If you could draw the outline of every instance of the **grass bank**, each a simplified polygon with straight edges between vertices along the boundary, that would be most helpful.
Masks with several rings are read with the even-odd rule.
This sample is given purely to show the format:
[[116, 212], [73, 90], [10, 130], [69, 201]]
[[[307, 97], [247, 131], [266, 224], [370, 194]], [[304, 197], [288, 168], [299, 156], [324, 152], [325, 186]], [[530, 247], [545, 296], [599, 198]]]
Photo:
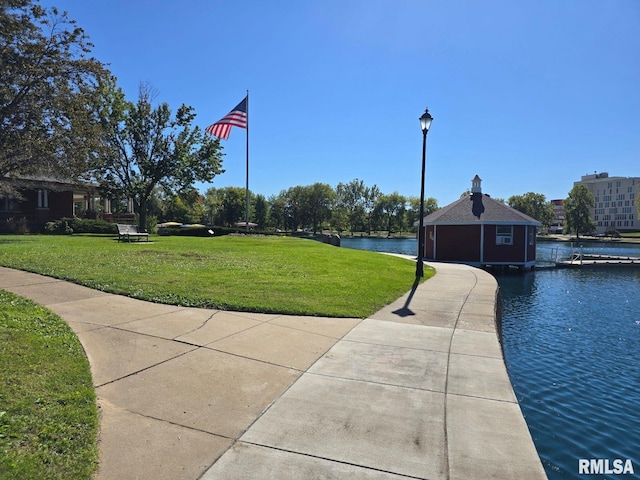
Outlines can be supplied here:
[[[111, 236], [74, 236], [0, 236], [0, 265], [39, 273], [76, 282], [93, 288], [155, 302], [226, 310], [365, 318], [411, 289], [415, 278], [415, 263], [401, 258], [369, 252], [335, 247], [314, 241], [285, 237], [226, 236], [209, 238], [152, 236], [150, 243], [119, 243]], [[426, 278], [434, 274], [433, 270], [425, 268]]]
[[89, 364], [77, 338], [68, 325], [53, 313], [24, 299], [0, 290], [0, 479], [90, 479], [97, 465], [97, 453], [96, 438], [98, 426], [98, 416]]

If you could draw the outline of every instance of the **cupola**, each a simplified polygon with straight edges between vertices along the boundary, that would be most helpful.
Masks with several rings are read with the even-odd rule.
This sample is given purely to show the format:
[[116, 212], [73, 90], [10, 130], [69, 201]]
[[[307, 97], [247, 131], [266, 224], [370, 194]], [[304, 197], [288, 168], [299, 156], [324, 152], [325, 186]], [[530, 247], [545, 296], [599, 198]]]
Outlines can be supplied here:
[[474, 194], [480, 194], [482, 193], [481, 184], [482, 180], [481, 179], [478, 175], [474, 175], [476, 176], [472, 179], [472, 186], [471, 193]]

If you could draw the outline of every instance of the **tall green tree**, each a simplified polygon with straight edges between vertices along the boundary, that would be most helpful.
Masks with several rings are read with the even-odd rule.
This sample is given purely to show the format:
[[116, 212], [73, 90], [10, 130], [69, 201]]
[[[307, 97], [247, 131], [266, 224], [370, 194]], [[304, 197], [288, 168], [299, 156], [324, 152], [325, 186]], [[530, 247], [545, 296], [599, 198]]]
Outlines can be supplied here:
[[297, 231], [305, 218], [305, 214], [304, 210], [305, 206], [305, 189], [301, 186], [294, 186], [280, 194], [283, 195], [285, 202], [285, 209], [284, 211], [286, 228], [290, 228], [292, 232]]
[[267, 222], [269, 210], [269, 206], [263, 194], [257, 194], [253, 203], [253, 217], [254, 222], [258, 224], [262, 228], [267, 227]]
[[327, 184], [318, 182], [305, 188], [306, 192], [305, 205], [305, 214], [308, 216], [305, 223], [312, 228], [314, 235], [326, 220], [327, 222], [331, 217], [331, 211], [335, 203], [336, 192]]
[[179, 194], [172, 194], [168, 195], [164, 202], [164, 214], [167, 220], [190, 224], [201, 223], [206, 216], [207, 211], [205, 206], [204, 197], [194, 188], [187, 188], [182, 190]]
[[245, 188], [228, 186], [219, 189], [209, 188], [205, 194], [205, 207], [210, 217], [210, 223], [222, 226], [233, 226], [235, 222], [244, 221], [246, 205], [246, 195]]
[[268, 200], [269, 208], [268, 225], [276, 229], [286, 230], [287, 226], [285, 213], [286, 209], [286, 199], [285, 192], [282, 192], [278, 195], [271, 195]]
[[376, 205], [377, 213], [389, 235], [390, 235], [395, 231], [402, 231], [405, 226], [405, 214], [407, 201], [405, 197], [396, 192], [391, 193], [393, 194], [381, 195]]
[[368, 236], [369, 234], [370, 236], [373, 225], [375, 212], [377, 204], [382, 194], [378, 186], [374, 184], [372, 187], [365, 187], [364, 196], [363, 207], [366, 219]]
[[365, 195], [366, 188], [363, 181], [358, 179], [355, 179], [346, 184], [340, 183], [336, 186], [336, 205], [335, 207], [338, 211], [343, 210], [345, 216], [348, 220], [349, 227], [352, 234], [356, 229], [359, 230], [363, 226], [365, 213], [364, 209]]
[[207, 135], [198, 127], [192, 127], [196, 115], [193, 108], [183, 104], [173, 116], [167, 103], [152, 106], [153, 94], [150, 85], [141, 84], [137, 102], [133, 103], [126, 100], [123, 91], [115, 86], [115, 78], [103, 84], [103, 102], [99, 112], [102, 123], [104, 147], [100, 172], [105, 191], [121, 193], [133, 199], [139, 216], [139, 226], [146, 229], [147, 204], [154, 188], [158, 185], [173, 193], [191, 187], [196, 181], [211, 182], [216, 175], [222, 173], [222, 155], [219, 141]]
[[579, 184], [572, 188], [563, 204], [565, 212], [566, 229], [568, 232], [575, 231], [578, 238], [580, 233], [587, 233], [593, 231], [596, 227], [594, 222], [591, 217], [591, 210], [594, 206], [594, 197], [585, 185]]
[[100, 126], [93, 107], [99, 99], [98, 81], [109, 76], [105, 66], [90, 55], [92, 45], [82, 29], [64, 14], [60, 14], [55, 8], [45, 9], [34, 0], [5, 0], [0, 4], [0, 192], [17, 194], [8, 179], [25, 175], [51, 175], [60, 178], [71, 178], [83, 176], [90, 170], [98, 149]]
[[543, 194], [528, 192], [523, 195], [517, 195], [509, 197], [507, 204], [511, 207], [541, 222], [543, 230], [547, 230], [553, 222], [554, 214], [552, 203], [546, 200], [546, 198]]
[[222, 195], [218, 193], [218, 189], [214, 188], [208, 188], [204, 194], [204, 203], [206, 219], [206, 223], [210, 225], [222, 225], [216, 221], [220, 216], [220, 212], [222, 211], [223, 197]]
[[[342, 207], [336, 205], [332, 210], [331, 214], [330, 225], [331, 232], [335, 231], [341, 234], [350, 227], [350, 224], [348, 212]], [[352, 235], [354, 230], [351, 230]]]

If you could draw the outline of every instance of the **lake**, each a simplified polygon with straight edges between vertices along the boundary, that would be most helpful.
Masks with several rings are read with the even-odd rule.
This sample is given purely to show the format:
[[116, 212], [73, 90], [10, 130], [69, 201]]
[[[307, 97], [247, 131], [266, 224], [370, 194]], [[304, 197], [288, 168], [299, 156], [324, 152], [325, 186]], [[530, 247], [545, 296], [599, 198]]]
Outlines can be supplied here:
[[[630, 461], [637, 478], [640, 474], [640, 331], [640, 268], [619, 267], [583, 269], [541, 269], [523, 274], [496, 274], [503, 301], [503, 344], [506, 363], [515, 392], [548, 476], [550, 480], [601, 478], [605, 476], [579, 474], [580, 459], [608, 461], [612, 470], [615, 460]], [[341, 240], [343, 247], [415, 255], [417, 244], [415, 239], [345, 239]], [[555, 257], [565, 258], [571, 253], [572, 245], [564, 243], [538, 243], [538, 256], [542, 264], [550, 264]], [[585, 242], [583, 251], [591, 253], [640, 256], [640, 246], [620, 244], [599, 244], [594, 248]], [[610, 475], [606, 478], [631, 478], [631, 475]]]
[[365, 250], [379, 252], [396, 253], [416, 256], [417, 252], [417, 240], [414, 238], [405, 238], [401, 239], [391, 238], [369, 238], [365, 237], [361, 238], [355, 238], [343, 237], [341, 240], [341, 247]]

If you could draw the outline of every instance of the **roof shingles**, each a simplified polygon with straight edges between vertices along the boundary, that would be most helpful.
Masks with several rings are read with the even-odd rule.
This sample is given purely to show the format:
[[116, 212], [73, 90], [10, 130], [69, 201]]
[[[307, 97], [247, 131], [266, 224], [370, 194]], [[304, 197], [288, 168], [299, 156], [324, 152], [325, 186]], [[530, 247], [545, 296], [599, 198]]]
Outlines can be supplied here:
[[526, 224], [540, 226], [540, 222], [496, 200], [485, 194], [478, 193], [466, 196], [432, 213], [424, 218], [424, 225], [443, 224], [477, 224], [481, 223], [498, 224]]

